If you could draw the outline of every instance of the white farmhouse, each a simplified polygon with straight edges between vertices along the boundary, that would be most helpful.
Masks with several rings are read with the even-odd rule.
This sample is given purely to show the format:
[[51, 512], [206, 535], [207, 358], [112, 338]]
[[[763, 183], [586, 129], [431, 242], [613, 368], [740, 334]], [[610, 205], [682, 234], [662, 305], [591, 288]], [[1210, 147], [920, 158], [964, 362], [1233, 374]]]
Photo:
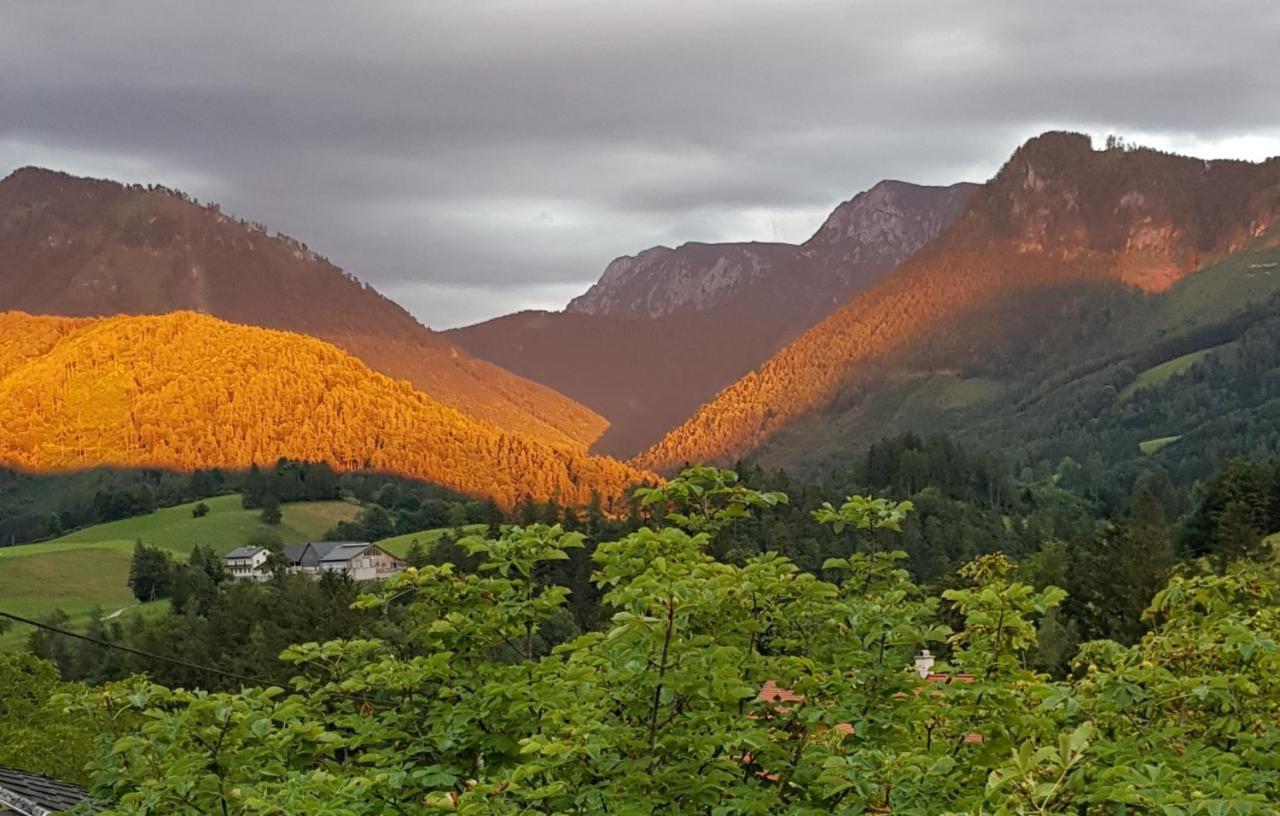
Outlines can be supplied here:
[[270, 577], [270, 572], [266, 566], [271, 552], [263, 547], [241, 547], [233, 550], [225, 556], [225, 568], [230, 577], [237, 580], [249, 580], [257, 582], [267, 581]]

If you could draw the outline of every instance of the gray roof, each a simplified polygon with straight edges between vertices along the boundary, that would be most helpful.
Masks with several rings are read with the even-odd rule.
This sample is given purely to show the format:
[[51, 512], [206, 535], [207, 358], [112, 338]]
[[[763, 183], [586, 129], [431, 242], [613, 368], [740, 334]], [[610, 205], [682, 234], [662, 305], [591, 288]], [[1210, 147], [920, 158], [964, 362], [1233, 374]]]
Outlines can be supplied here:
[[245, 559], [254, 557], [259, 552], [266, 548], [261, 547], [239, 547], [228, 553], [225, 557], [227, 559]]
[[0, 765], [0, 813], [14, 812], [23, 816], [45, 816], [66, 811], [87, 800], [88, 792], [80, 786]]
[[303, 545], [297, 545], [285, 548], [282, 554], [285, 561], [291, 565], [301, 565], [305, 555], [308, 564], [345, 563], [375, 545], [369, 542], [316, 541]]
[[370, 542], [316, 542], [311, 545], [321, 562], [345, 562], [358, 555], [371, 546]]

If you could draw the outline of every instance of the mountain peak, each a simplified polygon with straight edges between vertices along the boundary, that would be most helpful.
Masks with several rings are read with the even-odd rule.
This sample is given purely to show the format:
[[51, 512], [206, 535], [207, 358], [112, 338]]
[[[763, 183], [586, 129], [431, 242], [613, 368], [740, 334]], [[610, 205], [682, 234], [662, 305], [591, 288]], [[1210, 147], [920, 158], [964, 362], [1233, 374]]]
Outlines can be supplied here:
[[887, 179], [838, 206], [815, 235], [802, 245], [762, 242], [712, 243], [692, 242], [673, 248], [658, 246], [612, 260], [597, 283], [567, 306], [567, 312], [633, 318], [658, 318], [684, 310], [704, 311], [766, 291], [769, 299], [790, 288], [791, 295], [828, 304], [840, 301], [887, 272], [950, 224], [975, 185], [929, 187]]
[[606, 425], [601, 417], [545, 387], [522, 380], [486, 362], [470, 358], [388, 298], [308, 249], [306, 244], [278, 233], [272, 235], [265, 225], [229, 217], [215, 204], [202, 205], [181, 192], [161, 187], [82, 178], [38, 167], [25, 167], [0, 180], [0, 308], [69, 316], [138, 315], [190, 310], [245, 325], [293, 331], [326, 340], [355, 355], [383, 374], [408, 381], [437, 399], [500, 427], [562, 444], [581, 445], [598, 437]]
[[1122, 282], [1150, 292], [1164, 289], [1217, 253], [1233, 251], [1269, 228], [1277, 213], [1276, 169], [1241, 161], [1209, 161], [1123, 144], [1096, 151], [1087, 135], [1077, 133], [1051, 132], [1035, 137], [1017, 149], [993, 179], [975, 196], [971, 216], [982, 220], [989, 235], [1005, 240], [1020, 253], [1036, 253], [1065, 261], [1086, 257], [1107, 258]]
[[15, 169], [0, 181], [0, 189], [6, 189], [12, 192], [18, 190], [28, 195], [33, 194], [47, 196], [62, 194], [80, 189], [112, 190], [119, 192], [147, 190], [162, 191], [187, 199], [184, 193], [157, 185], [126, 184], [112, 180], [93, 177], [76, 175], [68, 172], [35, 165], [27, 165]]
[[999, 173], [972, 195], [954, 225], [874, 286], [867, 287], [760, 367], [738, 380], [637, 460], [656, 470], [671, 469], [686, 461], [723, 462], [748, 454], [790, 423], [821, 414], [859, 368], [921, 349], [964, 320], [1002, 316], [991, 324], [994, 337], [1004, 330], [1009, 315], [1031, 303], [1049, 310], [1064, 289], [1083, 285], [1161, 291], [1213, 259], [1232, 254], [1267, 232], [1280, 218], [1280, 163], [1212, 162], [1121, 145], [1095, 151], [1085, 135], [1053, 132], [1034, 138], [1017, 150]]
[[75, 179], [71, 174], [33, 165], [27, 165], [15, 169], [0, 181], [7, 182], [27, 181], [33, 179], [49, 178], [68, 179]]
[[122, 185], [112, 182], [78, 176], [68, 173], [38, 166], [24, 166], [14, 170], [0, 181], [0, 196], [16, 200], [40, 201], [63, 196], [78, 189], [92, 188], [97, 189], [123, 189]]
[[1072, 131], [1047, 131], [1029, 139], [1014, 152], [1011, 159], [1036, 157], [1041, 158], [1078, 158], [1096, 152], [1093, 148], [1092, 138], [1088, 134]]
[[684, 309], [705, 310], [719, 304], [763, 276], [786, 257], [795, 253], [796, 249], [793, 245], [748, 242], [725, 244], [685, 243], [676, 249], [660, 246], [645, 250], [634, 256], [623, 256], [611, 262], [598, 282], [567, 306], [566, 311], [620, 317], [658, 318]]
[[924, 242], [911, 241], [907, 234], [913, 231], [930, 238], [949, 225], [977, 185], [968, 183], [959, 183], [945, 187], [920, 185], [896, 180], [882, 180], [867, 190], [838, 205], [804, 246], [810, 248], [820, 246], [829, 247], [847, 243], [845, 262], [852, 262], [865, 255], [885, 254], [885, 250], [899, 261], [906, 258], [896, 250], [905, 242], [913, 244], [912, 251]]

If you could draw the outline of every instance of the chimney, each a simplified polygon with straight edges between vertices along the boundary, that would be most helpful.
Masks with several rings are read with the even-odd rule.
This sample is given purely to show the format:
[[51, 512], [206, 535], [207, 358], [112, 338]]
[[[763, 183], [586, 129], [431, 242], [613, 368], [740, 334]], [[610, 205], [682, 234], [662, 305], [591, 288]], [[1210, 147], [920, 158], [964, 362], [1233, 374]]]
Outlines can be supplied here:
[[921, 678], [928, 678], [935, 663], [935, 658], [928, 649], [922, 649], [920, 653], [915, 657], [914, 664], [915, 671], [919, 674]]

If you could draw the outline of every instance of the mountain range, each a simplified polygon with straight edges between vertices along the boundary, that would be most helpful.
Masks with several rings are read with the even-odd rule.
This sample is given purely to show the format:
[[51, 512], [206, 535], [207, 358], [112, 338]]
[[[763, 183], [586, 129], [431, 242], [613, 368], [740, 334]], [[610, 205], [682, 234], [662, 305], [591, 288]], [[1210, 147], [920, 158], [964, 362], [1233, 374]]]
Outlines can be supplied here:
[[1046, 330], [1045, 318], [1062, 305], [1065, 293], [1089, 286], [1114, 286], [1159, 293], [1211, 261], [1238, 251], [1268, 232], [1280, 213], [1280, 159], [1258, 164], [1234, 161], [1209, 162], [1142, 149], [1094, 150], [1087, 135], [1049, 132], [1019, 148], [994, 178], [975, 192], [953, 225], [878, 284], [864, 290], [765, 363], [723, 391], [636, 460], [644, 466], [667, 472], [686, 461], [728, 462], [760, 448], [784, 427], [820, 421], [855, 375], [882, 363], [900, 369], [925, 356], [939, 369], [971, 357], [999, 356], [1034, 330]]
[[[189, 467], [310, 454], [349, 468], [374, 463], [474, 494], [518, 498], [522, 469], [531, 495], [574, 501], [700, 461], [728, 464], [743, 457], [820, 476], [885, 434], [906, 430], [946, 430], [987, 449], [1018, 451], [1023, 465], [1088, 451], [1116, 459], [1152, 455], [1194, 477], [1197, 457], [1228, 455], [1230, 438], [1262, 450], [1280, 445], [1270, 428], [1270, 331], [1279, 326], [1280, 162], [1206, 161], [1117, 144], [1099, 150], [1082, 134], [1050, 132], [1027, 141], [987, 183], [929, 187], [888, 180], [843, 202], [804, 244], [738, 243], [657, 247], [612, 261], [597, 282], [560, 312], [523, 312], [440, 334], [298, 242], [167, 189], [127, 186], [27, 168], [0, 182], [0, 310], [62, 316], [58, 320], [10, 314], [0, 321], [0, 393], [19, 409], [0, 447], [5, 463], [40, 469], [123, 463]], [[225, 439], [184, 408], [170, 428], [156, 400], [180, 398], [172, 383], [206, 395], [205, 413], [225, 417]], [[245, 380], [223, 365], [222, 343], [246, 344]], [[270, 381], [257, 414], [280, 432], [254, 430], [244, 399]], [[296, 408], [280, 413], [289, 385], [269, 374], [276, 361], [297, 383]], [[191, 379], [203, 365], [229, 384], [223, 393]], [[181, 355], [128, 350], [163, 338], [178, 344]], [[477, 476], [475, 462], [496, 456], [493, 476]], [[84, 442], [95, 434], [112, 441], [97, 452]], [[306, 443], [332, 426], [332, 441]], [[324, 397], [329, 386], [342, 389], [339, 403]], [[150, 374], [129, 380], [124, 371], [136, 366]], [[1178, 417], [1156, 400], [1179, 402]], [[198, 445], [179, 441], [194, 427]], [[114, 396], [95, 407], [94, 391]]]

